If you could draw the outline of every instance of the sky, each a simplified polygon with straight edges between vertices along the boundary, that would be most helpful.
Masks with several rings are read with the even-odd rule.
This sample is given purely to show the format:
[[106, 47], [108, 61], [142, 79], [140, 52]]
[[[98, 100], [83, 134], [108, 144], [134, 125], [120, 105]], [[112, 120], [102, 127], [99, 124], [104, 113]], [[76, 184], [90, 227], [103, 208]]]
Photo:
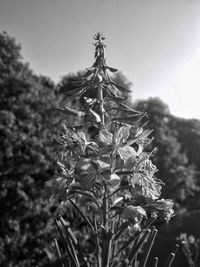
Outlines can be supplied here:
[[107, 64], [120, 70], [133, 83], [132, 92], [132, 100], [145, 99], [158, 96], [169, 105], [172, 115], [188, 118], [200, 118], [200, 18], [200, 0], [56, 0], [0, 0], [0, 31], [6, 30], [10, 36], [14, 36], [22, 46], [22, 54], [25, 62], [29, 62], [32, 69], [38, 74], [47, 75], [57, 83], [65, 74], [73, 73], [91, 66], [93, 62], [94, 47], [92, 37], [99, 31], [103, 32], [106, 38], [105, 42], [107, 46], [106, 53]]

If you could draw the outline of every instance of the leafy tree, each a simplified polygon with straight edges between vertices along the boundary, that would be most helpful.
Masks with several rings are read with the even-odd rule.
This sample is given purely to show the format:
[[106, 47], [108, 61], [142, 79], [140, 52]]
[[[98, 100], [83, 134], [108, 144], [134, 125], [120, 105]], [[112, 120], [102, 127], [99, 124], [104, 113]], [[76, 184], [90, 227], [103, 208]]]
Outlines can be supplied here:
[[147, 112], [149, 120], [149, 124], [148, 124], [151, 129], [156, 129], [155, 134], [156, 138], [152, 141], [153, 146], [157, 147], [157, 152], [154, 159], [159, 169], [158, 176], [166, 185], [163, 190], [164, 196], [169, 196], [174, 199], [176, 203], [180, 206], [181, 205], [182, 209], [188, 208], [189, 198], [193, 196], [198, 188], [197, 189], [196, 172], [196, 168], [188, 158], [191, 158], [186, 151], [186, 147], [189, 148], [189, 144], [184, 141], [184, 146], [181, 139], [178, 135], [182, 136], [182, 132], [177, 130], [176, 123], [178, 123], [176, 118], [171, 115], [168, 106], [162, 102], [159, 98], [152, 98], [143, 101], [139, 101], [133, 106], [136, 108], [143, 111]]
[[189, 199], [188, 203], [192, 209], [199, 209], [200, 207], [199, 193], [200, 187], [200, 165], [199, 161], [200, 153], [200, 121], [196, 119], [192, 119], [188, 120], [188, 119], [175, 118], [172, 122], [171, 127], [176, 128], [177, 130], [177, 138], [178, 140], [181, 144], [183, 150], [187, 155], [188, 161], [190, 165], [194, 166], [193, 175], [195, 178], [195, 184], [196, 190], [195, 188], [196, 194], [191, 198], [193, 199]]
[[55, 168], [54, 159], [55, 150], [52, 144], [52, 134], [56, 132], [57, 126], [59, 119], [55, 112], [55, 108], [61, 99], [57, 95], [56, 87], [47, 77], [37, 77], [29, 68], [27, 64], [22, 63], [20, 52], [20, 45], [16, 44], [15, 39], [10, 37], [4, 32], [0, 34], [0, 129], [0, 136], [1, 140], [0, 145], [1, 154], [0, 161], [1, 176], [0, 203], [1, 207], [0, 212], [1, 241], [0, 266], [36, 266], [40, 260], [43, 261], [47, 256], [45, 250], [46, 244], [51, 226], [48, 219], [50, 215], [48, 202], [44, 197], [44, 191], [43, 189], [45, 180], [54, 173]]
[[187, 153], [188, 159], [191, 164], [195, 164], [199, 172], [200, 170], [200, 165], [199, 161], [200, 153], [199, 147], [200, 149], [200, 121], [196, 119], [190, 119], [176, 118], [176, 116], [172, 122], [172, 127], [177, 129], [177, 133], [178, 133], [177, 137], [182, 146], [184, 151]]

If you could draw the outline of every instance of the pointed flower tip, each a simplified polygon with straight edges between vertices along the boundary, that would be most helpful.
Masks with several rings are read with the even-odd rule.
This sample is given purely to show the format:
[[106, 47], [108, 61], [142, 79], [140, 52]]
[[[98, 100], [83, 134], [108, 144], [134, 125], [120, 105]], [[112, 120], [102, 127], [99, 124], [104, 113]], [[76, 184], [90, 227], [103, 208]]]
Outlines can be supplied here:
[[95, 34], [93, 38], [95, 38], [93, 39], [97, 41], [101, 41], [105, 40], [105, 36], [104, 38], [103, 33], [99, 32], [96, 33], [98, 34]]

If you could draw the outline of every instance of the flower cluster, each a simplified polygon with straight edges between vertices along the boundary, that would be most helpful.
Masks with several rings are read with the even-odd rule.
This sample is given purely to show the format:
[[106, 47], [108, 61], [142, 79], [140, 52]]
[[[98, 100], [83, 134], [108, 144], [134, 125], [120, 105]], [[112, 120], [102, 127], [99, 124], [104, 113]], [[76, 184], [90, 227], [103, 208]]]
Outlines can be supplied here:
[[[76, 125], [64, 126], [62, 131], [56, 140], [58, 141], [61, 151], [58, 163], [60, 173], [46, 184], [54, 199], [70, 201], [89, 225], [92, 230], [97, 236], [106, 237], [106, 245], [102, 238], [102, 253], [106, 253], [104, 250], [104, 246], [111, 246], [113, 241], [118, 238], [127, 231], [133, 234], [142, 231], [146, 221], [158, 218], [169, 221], [173, 214], [173, 202], [170, 200], [159, 199], [162, 187], [162, 182], [156, 178], [157, 167], [152, 163], [153, 150], [151, 153], [145, 152], [146, 146], [152, 141], [151, 130], [145, 129], [145, 125], [140, 127], [139, 124], [146, 115], [132, 109], [125, 104], [125, 98], [121, 96], [120, 91], [125, 90], [120, 86], [116, 85], [110, 77], [108, 73], [118, 71], [115, 69], [107, 66], [104, 56], [105, 45], [103, 43], [104, 37], [100, 34], [95, 35], [95, 62], [91, 68], [89, 68], [83, 76], [82, 80], [77, 83], [77, 88], [67, 93], [73, 97], [80, 96], [85, 101], [84, 110], [78, 111], [64, 107], [64, 113], [81, 117], [86, 126], [80, 125]], [[91, 126], [96, 129], [96, 134], [90, 135], [87, 130]], [[111, 114], [112, 106], [114, 110], [121, 111], [119, 115]], [[105, 258], [109, 261], [108, 254]], [[103, 266], [108, 266], [106, 262]]]

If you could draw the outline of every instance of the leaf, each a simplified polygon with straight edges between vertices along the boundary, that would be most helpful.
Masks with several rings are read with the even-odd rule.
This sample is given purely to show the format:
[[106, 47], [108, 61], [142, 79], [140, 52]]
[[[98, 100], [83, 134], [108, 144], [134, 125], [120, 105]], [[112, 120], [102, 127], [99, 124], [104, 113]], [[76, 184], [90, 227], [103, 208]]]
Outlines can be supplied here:
[[107, 146], [102, 148], [101, 150], [100, 148], [99, 155], [100, 156], [107, 155], [111, 153], [113, 148], [113, 147], [112, 143], [111, 145], [107, 145]]
[[105, 68], [109, 69], [109, 71], [113, 72], [113, 73], [118, 71], [119, 70], [111, 67], [106, 66], [108, 67]]
[[116, 211], [117, 211], [117, 215], [118, 214], [122, 213], [124, 208], [120, 206], [114, 205], [116, 206], [111, 206], [110, 210], [113, 211], [111, 210]]
[[111, 121], [115, 121], [122, 122], [132, 125], [132, 124], [136, 124], [134, 123], [138, 120], [139, 114], [137, 114], [133, 115], [124, 117], [120, 117], [111, 119]]
[[111, 103], [110, 102], [112, 101], [117, 102], [115, 103], [120, 104], [126, 101], [127, 101], [128, 98], [126, 97], [112, 96], [106, 96], [108, 97], [104, 98], [104, 103], [105, 103], [107, 99], [107, 102]]
[[120, 93], [118, 89], [114, 88], [104, 85], [103, 84], [103, 89], [105, 93], [106, 96], [110, 97], [114, 96], [112, 97], [118, 97], [119, 93]]
[[124, 104], [121, 104], [120, 107], [125, 109], [126, 110], [131, 112], [135, 114], [139, 114], [137, 115], [141, 114], [139, 115], [143, 114], [143, 112], [137, 111]]
[[140, 136], [143, 132], [143, 128], [141, 127], [139, 128], [138, 128], [135, 134], [135, 138], [136, 137]]
[[130, 159], [128, 158], [132, 158], [132, 159], [136, 157], [137, 155], [137, 153], [133, 147], [129, 146], [123, 146], [125, 147], [121, 147], [118, 149], [118, 153], [120, 157], [124, 162], [124, 163], [128, 162], [126, 161]]
[[66, 94], [70, 96], [81, 96], [88, 88], [79, 87], [79, 88], [74, 89], [70, 91], [67, 91]]
[[98, 154], [100, 148], [99, 147], [95, 142], [89, 142], [88, 144], [87, 142], [86, 151], [87, 154], [90, 158], [90, 156], [94, 156]]
[[88, 117], [92, 122], [99, 123], [101, 122], [101, 118], [98, 113], [97, 113], [91, 109], [89, 109], [88, 114], [89, 116]]
[[78, 116], [81, 117], [85, 116], [85, 112], [76, 110], [66, 107], [62, 108], [64, 109], [56, 109], [59, 111], [65, 114]]
[[140, 242], [135, 243], [130, 251], [128, 258], [130, 263], [132, 263], [137, 254], [145, 242], [149, 235], [151, 231], [149, 230], [151, 229], [146, 229], [148, 230], [144, 230], [143, 234], [139, 241]]
[[66, 197], [66, 181], [65, 177], [60, 176], [46, 182], [45, 185], [47, 192], [50, 196], [54, 198], [54, 197], [58, 199], [65, 199]]
[[131, 90], [129, 90], [129, 89], [117, 84], [113, 82], [110, 82], [111, 84], [115, 86], [115, 87], [121, 91], [126, 92], [131, 92]]
[[65, 246], [65, 248], [70, 259], [73, 264], [74, 267], [78, 267], [80, 266], [77, 260], [76, 259], [76, 254], [75, 256], [74, 251], [75, 250], [71, 249], [71, 242], [70, 244], [69, 240], [65, 234], [65, 232], [63, 226], [60, 221], [59, 222], [56, 218], [55, 221], [58, 231]]
[[95, 70], [95, 68], [88, 68], [85, 70], [87, 70], [85, 74], [84, 73], [83, 77], [87, 77], [91, 75], [92, 74], [94, 74]]
[[158, 231], [157, 229], [153, 229], [147, 241], [147, 243], [146, 243], [142, 254], [143, 254], [138, 267], [144, 267], [148, 266], [146, 264], [149, 257], [150, 252], [154, 242], [156, 236]]
[[135, 136], [137, 137], [141, 134], [143, 133], [144, 129], [144, 128], [149, 122], [150, 121], [146, 121], [142, 126], [137, 129]]
[[85, 143], [87, 143], [87, 141], [85, 133], [82, 131], [76, 132], [78, 131], [74, 131], [74, 133], [73, 138], [77, 141], [81, 141]]
[[82, 175], [80, 178], [80, 183], [84, 189], [88, 189], [86, 190], [93, 188], [95, 184], [96, 178], [96, 172], [90, 168], [89, 168], [88, 172], [90, 173], [87, 175]]
[[86, 158], [84, 158], [80, 157], [76, 166], [76, 169], [80, 175], [88, 174], [88, 171], [90, 167], [91, 169], [91, 164], [90, 159]]
[[94, 160], [96, 161], [91, 161], [91, 162], [94, 166], [95, 170], [99, 172], [103, 172], [110, 169], [110, 164], [107, 163], [103, 161], [99, 160]]
[[146, 130], [142, 132], [141, 132], [140, 136], [138, 133], [139, 138], [144, 139], [148, 137], [154, 130], [154, 129], [150, 130]]
[[68, 200], [71, 202], [72, 206], [73, 205], [80, 216], [84, 221], [90, 228], [92, 231], [92, 232], [96, 234], [95, 230], [89, 219], [83, 212], [75, 202], [71, 199]]
[[113, 206], [122, 201], [123, 199], [123, 197], [120, 197], [118, 198], [114, 201], [112, 206]]

